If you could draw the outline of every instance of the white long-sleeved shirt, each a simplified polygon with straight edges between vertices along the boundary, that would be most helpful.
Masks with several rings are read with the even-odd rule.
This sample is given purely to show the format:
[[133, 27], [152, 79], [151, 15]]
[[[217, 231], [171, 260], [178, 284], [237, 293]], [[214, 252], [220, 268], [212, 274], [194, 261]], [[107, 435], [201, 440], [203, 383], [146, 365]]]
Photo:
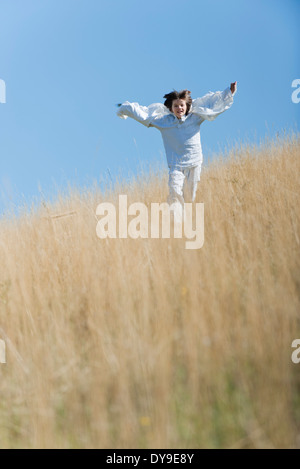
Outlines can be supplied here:
[[197, 166], [201, 164], [203, 159], [200, 135], [200, 126], [204, 120], [213, 120], [219, 115], [231, 107], [233, 103], [233, 95], [229, 87], [222, 92], [210, 92], [201, 98], [194, 99], [189, 113], [179, 119], [161, 103], [156, 103], [149, 106], [142, 106], [137, 103], [126, 102], [120, 106], [117, 115], [122, 118], [130, 117], [141, 123], [147, 127], [153, 127], [158, 129], [161, 133], [165, 149], [168, 165], [170, 169], [184, 169]]

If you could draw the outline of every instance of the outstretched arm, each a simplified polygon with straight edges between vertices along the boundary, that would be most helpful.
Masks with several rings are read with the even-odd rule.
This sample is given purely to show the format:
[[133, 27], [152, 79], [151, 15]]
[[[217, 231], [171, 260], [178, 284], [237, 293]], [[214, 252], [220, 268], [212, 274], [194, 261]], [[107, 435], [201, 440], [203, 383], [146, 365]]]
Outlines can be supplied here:
[[192, 112], [200, 116], [204, 120], [213, 120], [219, 115], [229, 109], [233, 103], [233, 96], [236, 92], [237, 88], [237, 82], [233, 82], [231, 85], [222, 92], [219, 91], [214, 93], [210, 92], [201, 98], [193, 99], [192, 106]]
[[147, 106], [142, 106], [137, 103], [132, 103], [126, 102], [123, 104], [117, 104], [118, 110], [117, 115], [122, 118], [127, 119], [125, 118], [130, 117], [141, 123], [147, 127], [157, 127], [157, 119], [159, 120], [163, 117], [171, 114], [167, 107], [160, 103], [154, 103]]
[[139, 105], [138, 103], [131, 103], [127, 101], [125, 103], [116, 105], [118, 106], [118, 108], [117, 115], [121, 118], [125, 119], [128, 117], [130, 117], [134, 119], [147, 127], [149, 127], [151, 120], [152, 120], [147, 107]]

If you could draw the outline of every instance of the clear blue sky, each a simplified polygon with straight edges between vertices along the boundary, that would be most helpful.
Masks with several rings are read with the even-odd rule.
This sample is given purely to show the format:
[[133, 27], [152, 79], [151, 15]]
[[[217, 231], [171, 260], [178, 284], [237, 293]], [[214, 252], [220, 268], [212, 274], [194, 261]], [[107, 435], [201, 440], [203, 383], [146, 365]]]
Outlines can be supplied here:
[[206, 122], [201, 126], [204, 164], [217, 152], [237, 142], [257, 141], [267, 135], [272, 136], [284, 129], [296, 128], [300, 115], [300, 104], [291, 103], [292, 81], [300, 76], [299, 49], [300, 0], [294, 0], [131, 0], [0, 0], [0, 78], [6, 82], [6, 104], [0, 104], [0, 214], [25, 202], [29, 204], [34, 197], [51, 197], [57, 190], [73, 184], [85, 187], [108, 176], [108, 167], [112, 177], [138, 172], [141, 164], [160, 165], [167, 169], [160, 133], [154, 129], [148, 129], [131, 120], [123, 121], [116, 116], [115, 104], [127, 100], [146, 105], [163, 100], [163, 95], [173, 89], [190, 88], [193, 98], [225, 88], [233, 81], [238, 80], [238, 90], [233, 108], [213, 122]]

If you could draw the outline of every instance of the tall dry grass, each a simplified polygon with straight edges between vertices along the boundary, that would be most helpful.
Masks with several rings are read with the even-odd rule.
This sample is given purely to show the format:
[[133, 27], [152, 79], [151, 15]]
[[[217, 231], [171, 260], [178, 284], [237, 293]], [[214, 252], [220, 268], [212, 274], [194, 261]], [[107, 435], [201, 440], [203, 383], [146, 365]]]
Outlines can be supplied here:
[[36, 213], [27, 213], [14, 220], [3, 218], [0, 225], [0, 336], [7, 344], [7, 365], [0, 365], [0, 447], [8, 448], [295, 448], [300, 446], [300, 365], [291, 363], [292, 341], [300, 336], [300, 218], [299, 203], [300, 181], [299, 135], [260, 146], [236, 148], [203, 170], [196, 201], [205, 203], [205, 244], [199, 251], [186, 251], [184, 240], [98, 239], [96, 235], [96, 206], [104, 200], [116, 200], [118, 193], [128, 193], [129, 202], [164, 202], [167, 196], [167, 175], [149, 174], [104, 196], [95, 189], [83, 192], [75, 191], [55, 203], [42, 205]]

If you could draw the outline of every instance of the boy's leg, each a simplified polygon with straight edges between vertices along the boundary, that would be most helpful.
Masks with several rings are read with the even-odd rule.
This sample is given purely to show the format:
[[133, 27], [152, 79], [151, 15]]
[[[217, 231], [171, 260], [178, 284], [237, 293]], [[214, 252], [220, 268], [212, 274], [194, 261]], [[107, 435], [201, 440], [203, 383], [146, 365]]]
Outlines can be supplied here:
[[168, 203], [170, 206], [172, 215], [176, 221], [180, 222], [182, 219], [182, 213], [184, 201], [183, 194], [183, 188], [185, 177], [183, 171], [177, 170], [170, 170], [169, 177], [169, 190]]
[[185, 178], [186, 176], [184, 187], [184, 202], [189, 203], [194, 202], [196, 197], [197, 187], [199, 180], [200, 182], [201, 169], [201, 165], [185, 170]]

